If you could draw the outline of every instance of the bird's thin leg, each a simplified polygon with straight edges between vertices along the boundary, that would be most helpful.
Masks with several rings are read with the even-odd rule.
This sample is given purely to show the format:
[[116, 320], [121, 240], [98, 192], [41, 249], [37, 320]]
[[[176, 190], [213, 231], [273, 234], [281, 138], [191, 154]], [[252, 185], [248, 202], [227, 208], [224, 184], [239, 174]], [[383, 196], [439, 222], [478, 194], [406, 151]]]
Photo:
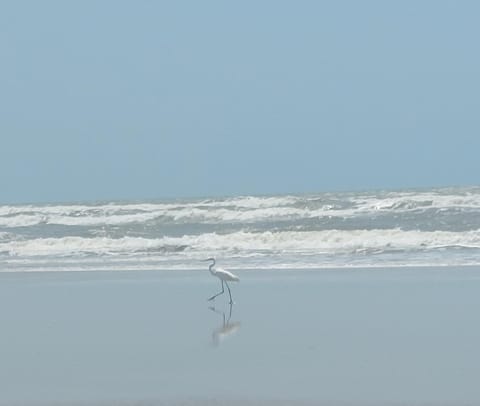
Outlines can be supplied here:
[[232, 309], [233, 305], [234, 304], [230, 303], [229, 316], [227, 321], [227, 325], [228, 324], [231, 318], [232, 314]]
[[230, 289], [228, 284], [225, 280], [225, 284], [227, 287], [229, 292], [230, 300], [230, 304], [233, 304], [233, 302]]
[[210, 301], [217, 297], [218, 296], [224, 293], [224, 291], [223, 280], [221, 281], [222, 285], [222, 291], [214, 295], [207, 300]]

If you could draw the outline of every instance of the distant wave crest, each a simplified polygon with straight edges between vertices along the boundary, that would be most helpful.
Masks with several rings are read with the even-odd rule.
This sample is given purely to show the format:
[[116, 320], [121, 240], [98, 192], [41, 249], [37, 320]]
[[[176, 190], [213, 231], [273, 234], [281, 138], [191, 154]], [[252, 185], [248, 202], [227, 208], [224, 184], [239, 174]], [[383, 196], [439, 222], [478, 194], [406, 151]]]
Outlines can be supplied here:
[[298, 196], [260, 197], [249, 196], [212, 200], [202, 200], [166, 203], [118, 203], [83, 205], [48, 205], [0, 206], [0, 227], [7, 228], [29, 227], [39, 225], [55, 225], [92, 227], [109, 225], [148, 224], [154, 222], [161, 224], [166, 223], [204, 223], [208, 224], [245, 223], [254, 224], [258, 222], [323, 218], [343, 218], [366, 217], [378, 214], [420, 212], [427, 210], [444, 211], [473, 211], [480, 212], [480, 188], [466, 188], [458, 190], [442, 189], [437, 190], [372, 193], [330, 194]]

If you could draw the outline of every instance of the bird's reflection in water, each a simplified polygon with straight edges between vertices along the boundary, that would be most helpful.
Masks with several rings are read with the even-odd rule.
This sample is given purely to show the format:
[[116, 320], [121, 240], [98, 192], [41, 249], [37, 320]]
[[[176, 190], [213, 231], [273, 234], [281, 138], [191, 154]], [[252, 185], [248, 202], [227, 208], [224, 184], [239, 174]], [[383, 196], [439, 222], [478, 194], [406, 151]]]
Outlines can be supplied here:
[[228, 318], [225, 312], [216, 310], [215, 307], [209, 307], [209, 309], [218, 314], [222, 316], [223, 321], [221, 326], [213, 330], [212, 335], [212, 344], [217, 347], [226, 339], [234, 334], [239, 330], [241, 323], [238, 321], [231, 321], [232, 314], [233, 304], [230, 304], [229, 307]]

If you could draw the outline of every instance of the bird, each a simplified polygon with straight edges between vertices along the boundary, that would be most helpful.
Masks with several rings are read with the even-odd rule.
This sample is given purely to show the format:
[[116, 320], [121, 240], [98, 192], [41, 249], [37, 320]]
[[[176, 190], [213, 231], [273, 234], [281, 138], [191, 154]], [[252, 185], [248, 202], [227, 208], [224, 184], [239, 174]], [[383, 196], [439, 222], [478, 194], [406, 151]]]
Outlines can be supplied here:
[[212, 275], [220, 279], [222, 286], [222, 290], [218, 293], [209, 298], [208, 297], [208, 302], [214, 299], [218, 296], [224, 293], [224, 282], [229, 292], [230, 300], [229, 304], [233, 304], [230, 288], [227, 282], [237, 282], [240, 280], [239, 277], [230, 272], [220, 268], [214, 269], [216, 262], [215, 258], [211, 257], [203, 261], [213, 261], [209, 266], [209, 270]]

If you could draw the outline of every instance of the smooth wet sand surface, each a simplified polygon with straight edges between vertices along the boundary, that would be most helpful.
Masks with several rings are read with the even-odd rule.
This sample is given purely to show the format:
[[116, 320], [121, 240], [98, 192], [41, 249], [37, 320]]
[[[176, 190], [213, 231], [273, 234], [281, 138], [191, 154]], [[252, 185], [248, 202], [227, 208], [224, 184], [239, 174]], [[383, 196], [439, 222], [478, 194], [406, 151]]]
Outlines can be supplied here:
[[297, 271], [239, 271], [240, 283], [231, 285], [235, 303], [230, 311], [227, 294], [216, 298], [215, 309], [205, 299], [219, 290], [220, 284], [205, 271], [183, 272], [0, 273], [0, 405], [46, 405], [50, 404], [89, 405], [288, 405], [473, 405], [480, 404], [480, 267], [465, 268], [418, 268]]

